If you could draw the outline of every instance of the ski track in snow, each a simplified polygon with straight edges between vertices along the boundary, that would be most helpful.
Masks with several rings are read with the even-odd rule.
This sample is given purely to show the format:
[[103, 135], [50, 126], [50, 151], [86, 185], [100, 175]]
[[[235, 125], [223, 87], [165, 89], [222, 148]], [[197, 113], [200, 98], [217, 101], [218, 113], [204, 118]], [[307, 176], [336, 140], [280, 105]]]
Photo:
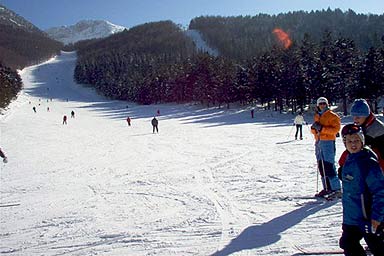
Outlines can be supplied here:
[[[175, 105], [171, 104], [144, 106], [118, 101], [112, 101], [100, 96], [92, 89], [73, 83], [73, 73], [76, 57], [74, 53], [63, 53], [45, 63], [20, 70], [25, 88], [1, 118], [1, 145], [9, 156], [9, 162], [1, 168], [1, 204], [21, 203], [13, 207], [1, 207], [0, 253], [10, 255], [227, 255], [290, 255], [297, 253], [294, 244], [315, 249], [336, 249], [341, 227], [341, 203], [294, 199], [302, 195], [312, 196], [316, 191], [316, 170], [313, 141], [306, 127], [303, 131], [305, 136], [303, 141], [291, 141], [293, 116], [257, 110], [254, 120], [250, 118], [249, 109], [203, 109], [193, 105]], [[150, 121], [157, 109], [162, 110], [159, 119], [159, 134], [153, 134]], [[338, 155], [344, 149], [339, 138], [337, 144]], [[132, 119], [132, 126], [128, 127], [125, 120], [128, 114]], [[68, 115], [68, 125], [62, 125], [63, 114]], [[70, 110], [75, 110], [75, 118], [70, 118]], [[33, 113], [32, 106], [37, 106], [37, 113]]]

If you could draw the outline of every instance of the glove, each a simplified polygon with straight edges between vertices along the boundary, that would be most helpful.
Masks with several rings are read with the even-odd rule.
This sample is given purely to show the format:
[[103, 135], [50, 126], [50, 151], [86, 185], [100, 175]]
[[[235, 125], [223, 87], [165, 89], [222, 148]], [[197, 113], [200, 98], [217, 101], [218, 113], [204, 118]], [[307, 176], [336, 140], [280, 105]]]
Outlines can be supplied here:
[[311, 128], [317, 130], [315, 131], [320, 132], [322, 128], [322, 125], [318, 122], [316, 122], [312, 124]]
[[382, 222], [377, 228], [375, 234], [380, 237], [383, 238], [384, 238], [384, 222]]
[[8, 161], [7, 157], [3, 158], [3, 163], [7, 163]]
[[292, 125], [295, 126], [295, 124]]

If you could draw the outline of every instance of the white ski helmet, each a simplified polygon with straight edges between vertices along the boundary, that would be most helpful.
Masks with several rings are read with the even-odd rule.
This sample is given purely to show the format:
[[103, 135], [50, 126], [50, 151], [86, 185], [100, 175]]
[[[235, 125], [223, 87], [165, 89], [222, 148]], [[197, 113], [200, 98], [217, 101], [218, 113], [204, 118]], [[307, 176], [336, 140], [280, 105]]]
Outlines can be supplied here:
[[323, 97], [321, 97], [317, 99], [317, 106], [321, 105], [319, 104], [322, 103], [326, 103], [326, 105], [328, 105], [328, 101], [327, 98]]

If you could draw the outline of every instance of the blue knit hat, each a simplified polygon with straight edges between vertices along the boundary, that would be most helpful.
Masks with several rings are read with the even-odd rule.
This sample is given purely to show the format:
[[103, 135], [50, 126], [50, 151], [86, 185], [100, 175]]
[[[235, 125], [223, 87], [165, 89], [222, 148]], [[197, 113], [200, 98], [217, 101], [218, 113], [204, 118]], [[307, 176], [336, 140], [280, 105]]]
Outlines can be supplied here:
[[368, 117], [370, 113], [370, 109], [368, 104], [366, 100], [364, 99], [356, 99], [352, 105], [350, 111], [352, 116], [364, 117]]

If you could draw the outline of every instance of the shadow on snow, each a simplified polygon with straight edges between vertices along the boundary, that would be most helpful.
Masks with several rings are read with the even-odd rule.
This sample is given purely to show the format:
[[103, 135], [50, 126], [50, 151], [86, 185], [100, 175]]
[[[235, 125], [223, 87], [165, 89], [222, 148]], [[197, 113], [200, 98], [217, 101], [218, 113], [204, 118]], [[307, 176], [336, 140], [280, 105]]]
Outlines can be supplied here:
[[295, 210], [273, 219], [263, 224], [251, 226], [242, 231], [240, 235], [230, 241], [230, 243], [221, 250], [214, 253], [210, 256], [225, 256], [239, 251], [261, 248], [270, 245], [279, 241], [281, 237], [280, 233], [294, 226], [307, 217], [321, 210], [329, 207], [335, 204], [337, 202], [324, 202], [320, 204], [316, 203], [309, 203]]

